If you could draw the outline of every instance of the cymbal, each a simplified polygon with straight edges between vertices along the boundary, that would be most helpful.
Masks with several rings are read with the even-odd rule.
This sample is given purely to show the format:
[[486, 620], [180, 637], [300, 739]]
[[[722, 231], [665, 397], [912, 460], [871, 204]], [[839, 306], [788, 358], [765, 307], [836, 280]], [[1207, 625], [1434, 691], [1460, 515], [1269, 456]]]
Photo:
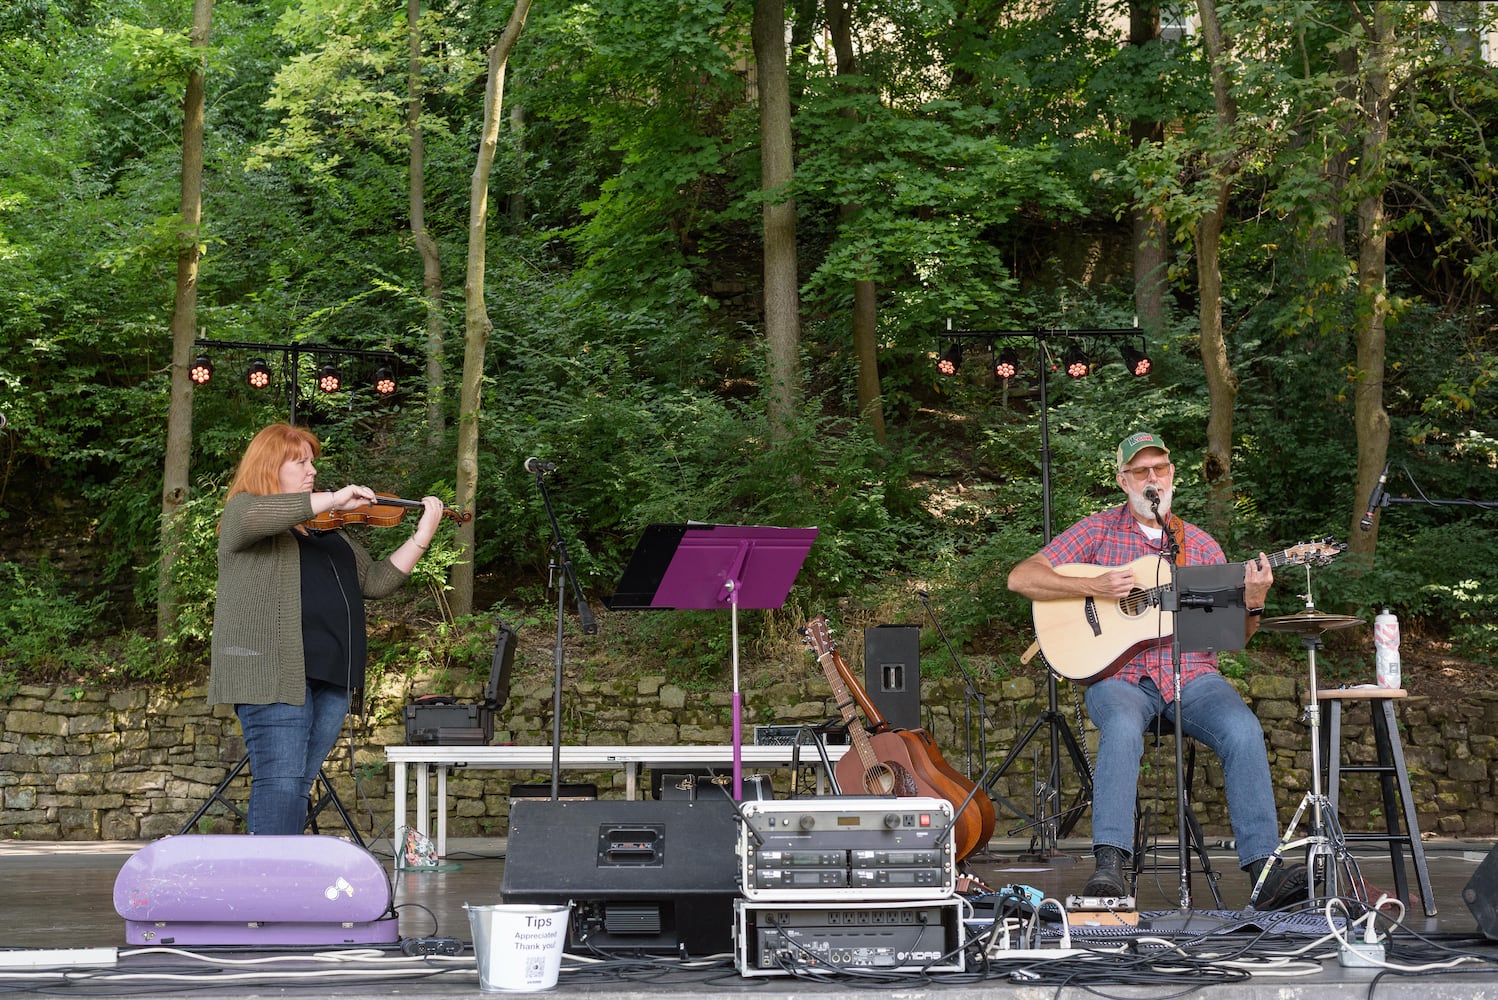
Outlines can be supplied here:
[[1295, 614], [1263, 619], [1261, 623], [1261, 628], [1272, 631], [1291, 632], [1303, 634], [1318, 634], [1331, 630], [1341, 629], [1366, 623], [1360, 618], [1349, 616], [1324, 613], [1312, 608], [1308, 608], [1303, 611]]

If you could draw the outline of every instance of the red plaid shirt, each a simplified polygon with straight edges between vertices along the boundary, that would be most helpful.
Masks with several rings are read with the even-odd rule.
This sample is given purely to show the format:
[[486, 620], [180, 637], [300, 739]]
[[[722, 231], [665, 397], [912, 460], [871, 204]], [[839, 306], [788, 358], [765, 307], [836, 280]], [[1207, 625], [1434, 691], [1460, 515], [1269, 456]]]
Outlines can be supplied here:
[[[1058, 535], [1040, 551], [1053, 566], [1076, 563], [1107, 567], [1123, 566], [1145, 556], [1160, 555], [1163, 542], [1149, 539], [1124, 504], [1101, 511], [1082, 519]], [[1168, 703], [1173, 697], [1170, 642], [1168, 635], [1157, 645], [1144, 649], [1112, 676], [1135, 683], [1145, 676], [1150, 677]], [[1183, 521], [1184, 528], [1184, 565], [1208, 565], [1226, 563], [1225, 556], [1217, 542], [1203, 530]], [[1216, 653], [1182, 652], [1182, 686], [1197, 677], [1217, 669]], [[1162, 585], [1168, 585], [1168, 567], [1162, 567]]]

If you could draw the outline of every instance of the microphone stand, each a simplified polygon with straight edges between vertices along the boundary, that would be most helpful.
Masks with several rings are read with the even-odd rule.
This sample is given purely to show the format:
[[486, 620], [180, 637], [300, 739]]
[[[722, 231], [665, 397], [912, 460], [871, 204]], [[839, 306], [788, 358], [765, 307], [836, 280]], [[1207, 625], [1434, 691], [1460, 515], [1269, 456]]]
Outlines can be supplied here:
[[964, 679], [965, 687], [964, 710], [964, 735], [966, 762], [966, 776], [972, 778], [973, 772], [972, 721], [972, 702], [977, 701], [979, 722], [979, 739], [978, 758], [986, 768], [987, 762], [986, 726], [991, 723], [987, 716], [984, 696], [976, 686], [972, 676], [958, 656], [950, 640], [931, 609], [928, 592], [920, 590], [916, 592], [925, 609], [927, 614], [943, 641], [953, 661]]
[[[1174, 759], [1176, 780], [1179, 871], [1179, 909], [1184, 912], [1191, 910], [1189, 852], [1183, 747], [1184, 739], [1182, 712], [1183, 682], [1181, 630], [1178, 625], [1172, 629], [1171, 652], [1174, 728]], [[1151, 511], [1162, 532], [1162, 550], [1170, 567], [1170, 592], [1176, 615], [1180, 614], [1179, 569], [1177, 562], [1181, 552], [1168, 526], [1159, 515], [1160, 500], [1157, 492], [1150, 501]]]
[[538, 464], [533, 474], [553, 531], [552, 557], [548, 569], [548, 587], [557, 584], [557, 625], [554, 655], [554, 679], [552, 737], [551, 801], [558, 801], [560, 796], [560, 758], [565, 625], [564, 613], [569, 586], [575, 596], [579, 620], [584, 633], [590, 635], [597, 632], [596, 621], [583, 595], [565, 546], [544, 478], [548, 470]]
[[1498, 500], [1493, 500], [1462, 498], [1434, 498], [1426, 496], [1405, 467], [1404, 472], [1416, 492], [1416, 496], [1392, 496], [1387, 492], [1386, 483], [1388, 464], [1371, 494], [1367, 512], [1359, 523], [1361, 530], [1366, 531], [1371, 530], [1374, 513], [1392, 504], [1418, 504], [1434, 507], [1471, 507], [1483, 510], [1491, 510], [1498, 509]]

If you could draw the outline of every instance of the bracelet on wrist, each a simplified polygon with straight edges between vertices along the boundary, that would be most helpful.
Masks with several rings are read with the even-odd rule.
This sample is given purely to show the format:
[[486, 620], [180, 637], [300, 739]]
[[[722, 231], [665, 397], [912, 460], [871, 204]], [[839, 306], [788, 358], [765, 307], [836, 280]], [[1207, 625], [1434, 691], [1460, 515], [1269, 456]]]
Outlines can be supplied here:
[[1246, 615], [1250, 617], [1260, 617], [1264, 611], [1264, 607], [1259, 607], [1255, 608], [1250, 608], [1246, 609]]

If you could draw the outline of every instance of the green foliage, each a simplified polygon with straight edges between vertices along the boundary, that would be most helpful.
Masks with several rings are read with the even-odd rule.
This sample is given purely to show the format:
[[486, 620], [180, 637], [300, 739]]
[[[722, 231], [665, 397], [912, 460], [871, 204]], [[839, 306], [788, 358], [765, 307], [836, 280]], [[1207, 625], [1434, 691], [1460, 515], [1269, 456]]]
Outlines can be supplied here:
[[12, 562], [0, 562], [0, 692], [18, 680], [49, 676], [71, 676], [85, 666], [87, 658], [85, 640], [96, 637], [100, 616], [108, 602], [103, 594], [85, 598], [70, 590], [59, 572], [46, 559], [28, 569]]
[[[223, 507], [223, 488], [216, 483], [204, 482], [196, 495], [178, 507], [176, 514], [181, 539], [179, 549], [171, 563], [169, 584], [176, 600], [177, 614], [175, 627], [167, 641], [182, 651], [203, 650], [211, 640], [213, 613], [217, 587], [217, 530]], [[142, 579], [154, 585], [156, 573]], [[149, 597], [143, 593], [140, 597], [144, 603]]]
[[430, 623], [415, 631], [408, 622], [393, 624], [387, 621], [372, 607], [372, 625], [369, 639], [366, 690], [373, 692], [392, 679], [422, 694], [457, 694], [461, 685], [469, 690], [480, 689], [488, 680], [498, 637], [497, 623], [502, 622], [517, 631], [540, 624], [535, 618], [502, 603], [484, 613]]
[[[793, 53], [805, 408], [778, 442], [769, 435], [758, 295], [758, 137], [744, 4], [624, 0], [537, 6], [512, 58], [488, 208], [487, 315], [474, 561], [482, 582], [545, 622], [552, 527], [524, 455], [559, 463], [546, 487], [570, 554], [591, 596], [609, 593], [646, 523], [691, 520], [819, 526], [788, 614], [848, 604], [915, 621], [914, 588], [927, 590], [952, 636], [1008, 670], [1028, 641], [1029, 607], [1007, 591], [1006, 570], [1075, 517], [1117, 500], [1107, 459], [1113, 440], [1142, 424], [1172, 442], [1183, 511], [1201, 510], [1207, 406], [1198, 351], [1192, 226], [1234, 174], [1221, 250], [1228, 349], [1235, 374], [1232, 556], [1346, 530], [1354, 498], [1357, 291], [1352, 204], [1391, 177], [1387, 405], [1393, 475], [1407, 495], [1489, 499], [1498, 446], [1498, 354], [1492, 341], [1494, 172], [1481, 125], [1494, 117], [1493, 77], [1444, 52], [1444, 25], [1400, 23], [1401, 96], [1380, 171], [1358, 158], [1343, 189], [1328, 157], [1358, 151], [1363, 132], [1337, 56], [1358, 38], [1349, 14], [1302, 0], [1227, 4], [1238, 128], [1219, 126], [1199, 42], [1121, 46], [1106, 3], [855, 4], [858, 74], [844, 74], [819, 46]], [[180, 2], [27, 3], [0, 16], [0, 289], [0, 398], [7, 421], [0, 519], [18, 533], [58, 495], [87, 509], [76, 528], [103, 557], [91, 584], [133, 584], [138, 609], [111, 608], [38, 566], [15, 566], [7, 582], [15, 675], [143, 679], [196, 662], [210, 635], [221, 488], [253, 431], [288, 414], [287, 390], [253, 395], [232, 377], [249, 355], [217, 358], [226, 377], [193, 393], [194, 495], [180, 513], [185, 544], [171, 568], [181, 616], [164, 649], [127, 630], [89, 655], [68, 650], [154, 602], [171, 303], [178, 247], [182, 76], [193, 63]], [[296, 413], [324, 438], [323, 481], [368, 481], [404, 496], [451, 495], [456, 434], [430, 436], [422, 408], [429, 392], [451, 428], [465, 312], [461, 289], [485, 50], [504, 22], [504, 5], [423, 5], [426, 220], [443, 260], [446, 386], [422, 386], [427, 321], [420, 263], [408, 233], [404, 23], [397, 9], [363, 0], [217, 0], [207, 60], [209, 97], [197, 323], [209, 338], [395, 350], [408, 393], [394, 406], [314, 396], [302, 370]], [[1319, 604], [1360, 613], [1390, 602], [1414, 628], [1449, 628], [1454, 650], [1491, 656], [1496, 526], [1476, 507], [1405, 505], [1383, 510], [1376, 564], [1364, 574], [1335, 563], [1313, 580]], [[1174, 227], [1167, 329], [1149, 345], [1156, 371], [1132, 381], [1110, 360], [1082, 383], [1050, 375], [1044, 446], [1034, 378], [998, 385], [976, 365], [938, 382], [928, 364], [945, 322], [1001, 330], [1132, 327], [1131, 234], [1116, 221], [1137, 203]], [[406, 631], [377, 611], [371, 654], [380, 669], [476, 670], [493, 640], [486, 618], [448, 622], [443, 573], [458, 556], [445, 530], [392, 615], [435, 623]], [[620, 644], [691, 684], [708, 684], [729, 658], [724, 623], [708, 614], [614, 616]], [[858, 414], [851, 284], [876, 282], [878, 361], [888, 439], [880, 444]], [[763, 651], [786, 632], [785, 614], [749, 612], [744, 623]], [[1127, 151], [1135, 119], [1172, 121], [1165, 142]], [[1302, 580], [1284, 576], [1276, 598], [1290, 603]]]

